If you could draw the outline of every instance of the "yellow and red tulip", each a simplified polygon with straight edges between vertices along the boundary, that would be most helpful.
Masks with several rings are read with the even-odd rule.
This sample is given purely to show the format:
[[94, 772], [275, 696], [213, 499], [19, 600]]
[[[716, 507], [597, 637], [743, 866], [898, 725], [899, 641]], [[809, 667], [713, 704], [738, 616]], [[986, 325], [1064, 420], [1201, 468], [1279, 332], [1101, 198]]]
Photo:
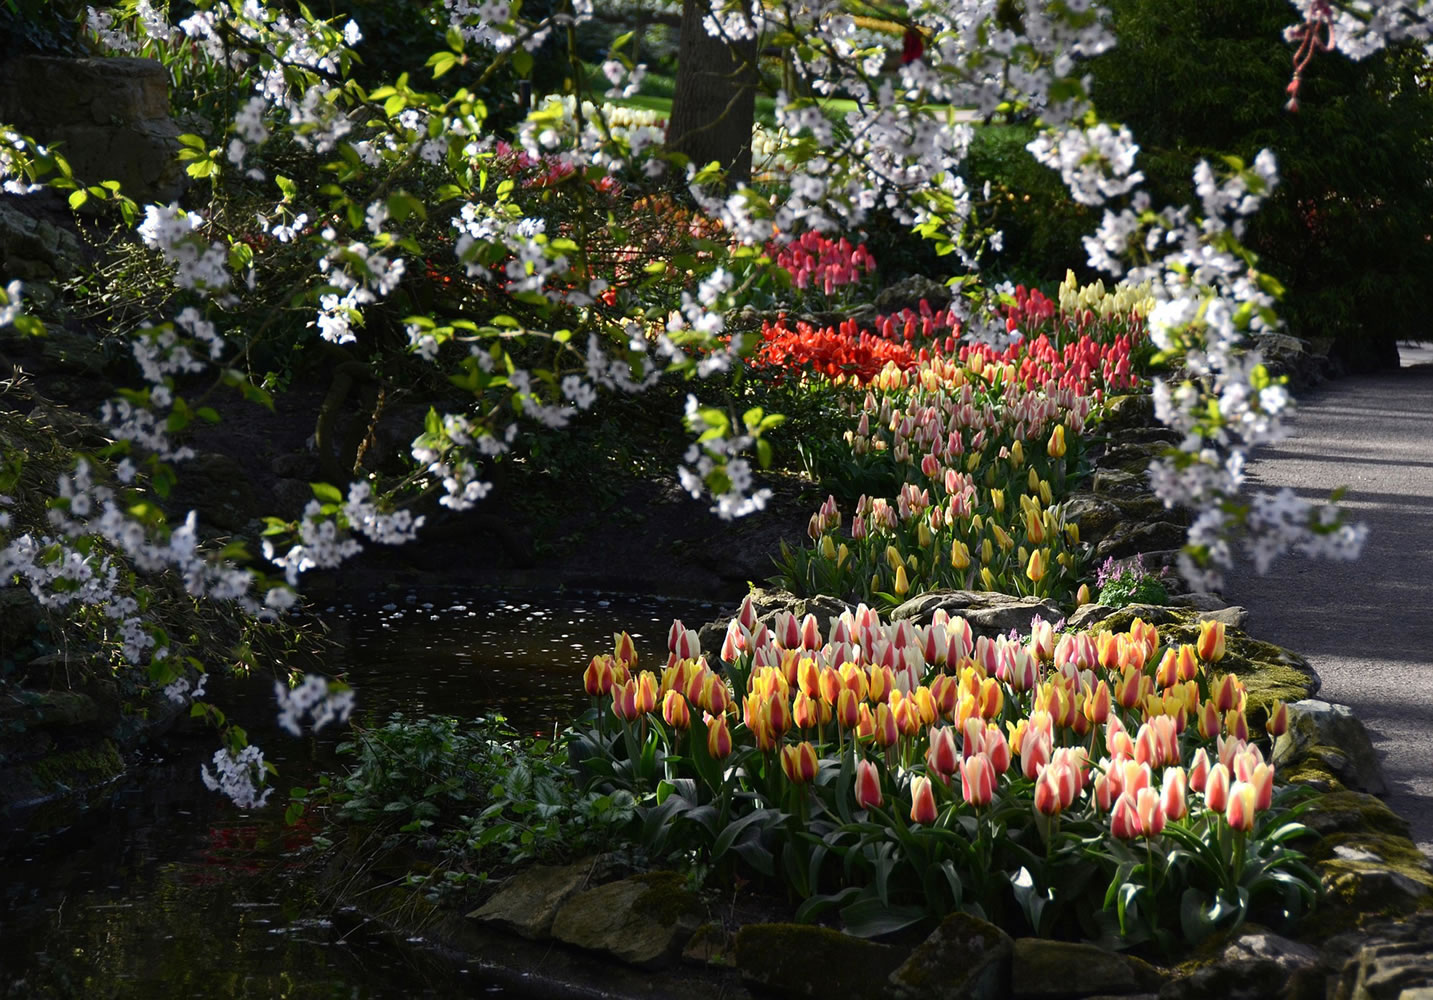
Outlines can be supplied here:
[[1232, 829], [1246, 832], [1253, 831], [1257, 811], [1257, 792], [1253, 786], [1245, 782], [1235, 782], [1229, 791], [1225, 814], [1226, 821]]
[[995, 770], [989, 758], [982, 754], [978, 754], [966, 760], [961, 761], [959, 765], [963, 800], [978, 809], [992, 802], [996, 781]]
[[1226, 640], [1224, 623], [1216, 620], [1205, 620], [1200, 623], [1200, 631], [1197, 643], [1198, 656], [1207, 663], [1216, 663], [1223, 659], [1226, 654]]
[[732, 740], [725, 714], [720, 714], [714, 717], [707, 716], [707, 746], [709, 755], [716, 760], [723, 760], [732, 753]]
[[664, 721], [675, 729], [686, 730], [690, 725], [690, 711], [688, 703], [685, 697], [679, 690], [668, 690], [663, 699], [662, 713]]
[[813, 745], [804, 741], [798, 744], [784, 746], [781, 750], [781, 766], [788, 780], [794, 783], [803, 784], [814, 781], [818, 768], [818, 762]]

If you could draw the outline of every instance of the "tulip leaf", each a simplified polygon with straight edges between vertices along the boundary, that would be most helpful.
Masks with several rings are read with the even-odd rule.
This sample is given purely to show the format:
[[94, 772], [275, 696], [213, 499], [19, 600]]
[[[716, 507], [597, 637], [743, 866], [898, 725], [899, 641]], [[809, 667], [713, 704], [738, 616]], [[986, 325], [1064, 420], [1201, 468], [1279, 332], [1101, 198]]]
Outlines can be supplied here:
[[798, 907], [794, 917], [795, 922], [802, 923], [813, 922], [820, 914], [834, 906], [840, 906], [852, 897], [859, 896], [864, 890], [857, 886], [850, 886], [836, 893], [811, 896]]
[[741, 833], [753, 824], [780, 815], [774, 811], [762, 810], [757, 810], [728, 824], [717, 837], [712, 846], [712, 860], [715, 861], [722, 857]]
[[733, 846], [732, 850], [749, 866], [761, 874], [769, 878], [774, 877], [775, 873], [775, 860], [770, 850], [766, 849], [758, 840], [749, 839]]
[[905, 905], [891, 906], [875, 898], [864, 898], [841, 909], [843, 925], [847, 933], [857, 937], [869, 938], [895, 932], [916, 924], [928, 917], [924, 908]]

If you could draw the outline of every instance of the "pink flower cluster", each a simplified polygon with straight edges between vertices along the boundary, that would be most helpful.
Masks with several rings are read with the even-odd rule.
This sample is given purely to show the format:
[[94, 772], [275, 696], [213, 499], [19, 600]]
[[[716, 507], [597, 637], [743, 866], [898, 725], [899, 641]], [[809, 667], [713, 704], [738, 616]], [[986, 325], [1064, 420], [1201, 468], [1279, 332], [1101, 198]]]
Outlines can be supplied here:
[[863, 243], [853, 246], [845, 236], [835, 242], [814, 231], [809, 230], [790, 244], [768, 248], [774, 255], [777, 265], [790, 274], [797, 288], [803, 290], [815, 284], [829, 296], [836, 287], [858, 283], [862, 277], [876, 270], [876, 262]]

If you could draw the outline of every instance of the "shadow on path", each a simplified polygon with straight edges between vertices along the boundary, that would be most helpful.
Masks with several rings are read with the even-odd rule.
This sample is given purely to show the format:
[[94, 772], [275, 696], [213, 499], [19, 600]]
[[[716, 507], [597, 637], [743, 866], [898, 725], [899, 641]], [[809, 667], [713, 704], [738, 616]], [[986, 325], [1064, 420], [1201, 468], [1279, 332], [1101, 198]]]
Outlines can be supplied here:
[[1305, 396], [1289, 440], [1257, 454], [1249, 469], [1252, 491], [1290, 488], [1300, 496], [1323, 500], [1336, 488], [1346, 487], [1345, 504], [1353, 518], [1369, 525], [1369, 537], [1361, 559], [1347, 564], [1286, 557], [1276, 562], [1265, 577], [1246, 564], [1228, 576], [1225, 599], [1248, 608], [1251, 634], [1305, 654], [1323, 679], [1321, 698], [1350, 705], [1367, 727], [1380, 754], [1391, 790], [1387, 803], [1411, 823], [1414, 840], [1425, 853], [1433, 854], [1433, 608], [1433, 366], [1343, 379]]

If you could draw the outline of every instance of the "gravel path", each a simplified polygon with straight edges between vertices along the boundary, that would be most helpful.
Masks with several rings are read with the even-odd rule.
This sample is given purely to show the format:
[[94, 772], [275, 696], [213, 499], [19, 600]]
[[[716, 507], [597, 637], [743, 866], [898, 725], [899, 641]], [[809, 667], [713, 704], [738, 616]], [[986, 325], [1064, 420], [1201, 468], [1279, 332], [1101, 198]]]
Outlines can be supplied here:
[[1344, 378], [1304, 396], [1290, 439], [1257, 453], [1248, 478], [1253, 489], [1290, 488], [1305, 498], [1326, 498], [1333, 488], [1347, 486], [1344, 505], [1371, 530], [1361, 559], [1352, 563], [1333, 563], [1289, 557], [1277, 561], [1265, 577], [1246, 567], [1229, 576], [1224, 598], [1249, 609], [1248, 632], [1307, 656], [1324, 681], [1320, 698], [1349, 705], [1369, 730], [1389, 783], [1388, 805], [1411, 822], [1414, 840], [1425, 854], [1433, 855], [1433, 595], [1433, 351], [1426, 347], [1402, 348], [1403, 370]]

